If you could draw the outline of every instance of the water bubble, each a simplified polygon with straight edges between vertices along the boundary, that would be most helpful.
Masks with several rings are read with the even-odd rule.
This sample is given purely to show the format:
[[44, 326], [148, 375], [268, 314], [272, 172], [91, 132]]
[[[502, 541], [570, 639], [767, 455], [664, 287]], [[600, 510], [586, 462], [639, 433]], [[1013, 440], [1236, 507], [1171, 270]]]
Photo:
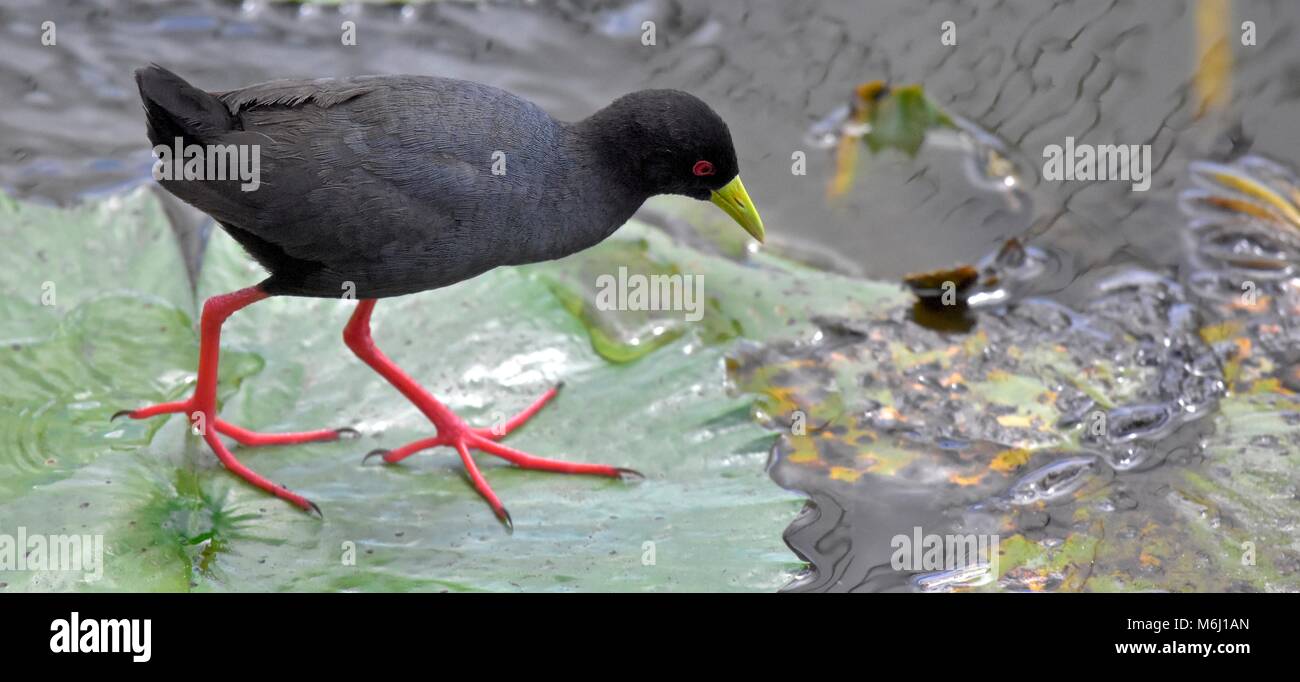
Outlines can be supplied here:
[[993, 572], [993, 566], [988, 563], [977, 563], [972, 565], [951, 570], [930, 573], [919, 575], [914, 578], [914, 583], [922, 592], [950, 592], [957, 588], [972, 588], [992, 583], [996, 578]]
[[1018, 505], [1026, 505], [1041, 501], [1048, 502], [1059, 499], [1072, 493], [1084, 484], [1095, 469], [1097, 458], [1092, 456], [1062, 459], [1030, 472], [1014, 483], [1008, 492], [1012, 503]]
[[1156, 404], [1124, 406], [1114, 408], [1107, 413], [1107, 440], [1112, 443], [1131, 441], [1139, 438], [1148, 439], [1159, 439], [1168, 433], [1175, 424], [1173, 412], [1169, 404]]

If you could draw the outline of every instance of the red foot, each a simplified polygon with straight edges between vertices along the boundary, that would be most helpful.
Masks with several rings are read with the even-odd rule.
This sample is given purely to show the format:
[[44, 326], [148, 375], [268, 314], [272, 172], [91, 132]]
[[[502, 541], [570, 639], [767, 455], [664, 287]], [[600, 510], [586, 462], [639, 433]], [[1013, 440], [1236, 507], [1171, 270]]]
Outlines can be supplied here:
[[208, 299], [204, 304], [201, 321], [199, 370], [194, 394], [190, 399], [159, 404], [134, 410], [125, 410], [113, 415], [113, 419], [125, 415], [137, 420], [170, 413], [185, 413], [198, 435], [202, 436], [226, 468], [255, 486], [303, 509], [320, 515], [320, 508], [309, 500], [269, 481], [239, 462], [216, 434], [224, 433], [243, 445], [253, 446], [332, 441], [347, 433], [357, 433], [351, 429], [328, 429], [297, 433], [266, 434], [251, 431], [228, 423], [216, 416], [216, 390], [220, 327], [230, 314], [268, 296], [257, 286]]
[[365, 459], [381, 454], [386, 463], [395, 463], [417, 452], [439, 446], [449, 446], [456, 449], [476, 490], [489, 504], [498, 518], [510, 531], [514, 530], [511, 517], [478, 468], [469, 451], [475, 449], [502, 458], [521, 468], [563, 473], [618, 477], [628, 474], [642, 476], [633, 469], [597, 464], [570, 462], [533, 456], [497, 442], [529, 420], [558, 393], [559, 386], [550, 389], [524, 410], [503, 424], [486, 429], [471, 427], [425, 390], [378, 349], [370, 335], [369, 319], [375, 300], [362, 300], [344, 332], [345, 342], [356, 354], [397, 388], [431, 420], [438, 432], [437, 436], [416, 441], [390, 451], [377, 450], [367, 454]]
[[214, 429], [198, 429], [202, 413], [191, 399], [154, 405], [134, 410], [124, 410], [114, 414], [111, 419], [127, 416], [133, 419], [143, 419], [163, 414], [178, 413], [186, 414], [193, 425], [196, 435], [201, 435], [227, 469], [256, 486], [307, 511], [322, 515], [318, 506], [309, 500], [280, 486], [257, 474], [237, 460], [215, 433], [225, 434], [244, 446], [278, 445], [333, 441], [347, 435], [356, 435], [356, 430], [348, 428], [285, 433], [263, 433], [251, 431], [216, 418]]
[[498, 518], [508, 529], [513, 530], [511, 517], [498, 497], [487, 483], [468, 450], [477, 450], [500, 457], [521, 468], [563, 473], [618, 477], [625, 475], [641, 476], [639, 472], [632, 469], [599, 464], [572, 462], [534, 456], [496, 442], [524, 424], [558, 393], [558, 387], [550, 389], [530, 406], [503, 424], [489, 428], [473, 428], [463, 423], [437, 436], [415, 441], [393, 450], [373, 450], [362, 461], [381, 455], [385, 463], [394, 464], [417, 452], [440, 446], [449, 446], [456, 449], [476, 489], [489, 504]]
[[[302, 432], [270, 433], [255, 432], [229, 423], [218, 417], [215, 421], [215, 428], [218, 432], [229, 436], [241, 445], [252, 447], [271, 445], [283, 445], [333, 441], [345, 436], [359, 436], [355, 429], [348, 428], [315, 430]], [[202, 414], [192, 399], [158, 404], [133, 410], [122, 410], [112, 416], [111, 421], [126, 415], [132, 419], [143, 419], [163, 414], [182, 413], [189, 415], [191, 423], [197, 421], [196, 415]]]

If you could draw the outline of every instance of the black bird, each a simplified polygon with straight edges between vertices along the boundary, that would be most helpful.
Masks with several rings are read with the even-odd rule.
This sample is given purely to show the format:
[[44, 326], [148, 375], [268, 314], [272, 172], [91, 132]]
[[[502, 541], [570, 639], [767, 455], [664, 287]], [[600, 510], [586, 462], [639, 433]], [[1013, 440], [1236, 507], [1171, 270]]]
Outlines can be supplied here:
[[[271, 273], [261, 284], [208, 299], [203, 306], [198, 380], [192, 398], [121, 412], [135, 419], [184, 412], [226, 467], [249, 482], [304, 509], [320, 513], [316, 504], [256, 474], [238, 461], [216, 435], [222, 432], [245, 446], [335, 440], [344, 430], [331, 429], [291, 434], [260, 434], [230, 424], [215, 416], [220, 326], [234, 311], [274, 295], [362, 299], [343, 333], [345, 343], [422, 411], [434, 425], [437, 435], [380, 453], [388, 464], [435, 445], [455, 447], [475, 486], [507, 528], [511, 519], [468, 453], [472, 448], [503, 458], [522, 468], [617, 477], [632, 469], [539, 458], [501, 444], [500, 439], [526, 421], [556, 395], [557, 385], [498, 429], [472, 428], [381, 353], [370, 336], [369, 319], [376, 300], [447, 286], [497, 267], [557, 259], [597, 244], [620, 227], [649, 196], [674, 193], [714, 202], [761, 242], [764, 226], [742, 183], [728, 126], [708, 105], [690, 94], [673, 90], [644, 90], [624, 96], [584, 120], [561, 123], [532, 103], [500, 89], [464, 80], [414, 76], [373, 76], [336, 79], [274, 81], [228, 92], [207, 93], [155, 64], [135, 73], [160, 167], [170, 149], [182, 150], [186, 167], [155, 174], [166, 190], [211, 216]], [[255, 181], [213, 172], [212, 158], [224, 155], [258, 171]], [[192, 164], [191, 148], [208, 155]]]

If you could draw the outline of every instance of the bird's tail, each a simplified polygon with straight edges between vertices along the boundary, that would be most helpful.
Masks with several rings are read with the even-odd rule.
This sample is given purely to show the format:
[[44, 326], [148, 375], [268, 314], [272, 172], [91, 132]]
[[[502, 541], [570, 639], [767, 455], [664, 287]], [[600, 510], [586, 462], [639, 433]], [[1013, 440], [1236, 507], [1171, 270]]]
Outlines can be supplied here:
[[191, 85], [179, 76], [156, 64], [136, 70], [135, 77], [147, 116], [149, 138], [154, 145], [171, 145], [177, 137], [188, 143], [203, 143], [217, 139], [233, 129], [235, 122], [226, 106], [215, 96]]

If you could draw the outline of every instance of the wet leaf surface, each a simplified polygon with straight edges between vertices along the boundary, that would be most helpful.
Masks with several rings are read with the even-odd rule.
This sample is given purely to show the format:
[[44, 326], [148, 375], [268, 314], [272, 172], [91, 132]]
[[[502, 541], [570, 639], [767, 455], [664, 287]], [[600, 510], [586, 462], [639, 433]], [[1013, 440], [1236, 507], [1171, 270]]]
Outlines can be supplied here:
[[[352, 302], [274, 298], [239, 313], [226, 326], [220, 390], [223, 418], [249, 428], [273, 431], [350, 425], [361, 440], [236, 451], [249, 466], [321, 503], [325, 521], [310, 518], [230, 477], [178, 418], [109, 423], [114, 410], [188, 395], [196, 361], [195, 300], [257, 282], [261, 273], [224, 234], [212, 238], [194, 296], [153, 196], [140, 192], [71, 211], [8, 203], [3, 236], [17, 248], [7, 258], [0, 306], [4, 492], [0, 518], [33, 533], [103, 533], [108, 557], [103, 579], [88, 583], [80, 573], [6, 573], [6, 589], [331, 590], [773, 590], [787, 584], [800, 565], [779, 541], [780, 533], [809, 566], [790, 587], [799, 590], [1295, 590], [1300, 560], [1289, 541], [1297, 519], [1296, 286], [1288, 278], [1259, 279], [1256, 299], [1231, 296], [1255, 263], [1224, 257], [1180, 280], [1129, 267], [1096, 279], [1074, 307], [1025, 295], [1020, 287], [1051, 268], [1033, 246], [1003, 247], [979, 265], [981, 286], [1008, 288], [1007, 301], [972, 307], [970, 332], [918, 326], [905, 288], [843, 277], [734, 245], [706, 221], [690, 241], [635, 223], [596, 249], [562, 261], [493, 273], [439, 292], [380, 302], [375, 317], [375, 338], [404, 368], [476, 425], [499, 421], [563, 378], [564, 394], [509, 442], [534, 453], [638, 467], [648, 479], [634, 484], [523, 472], [489, 463], [485, 472], [514, 515], [516, 534], [503, 533], [445, 450], [421, 454], [397, 466], [362, 465], [362, 453], [432, 435], [422, 416], [350, 355], [338, 338]], [[680, 312], [602, 310], [591, 283], [622, 265], [631, 273], [704, 276], [704, 322], [685, 323]], [[937, 533], [990, 533], [1001, 539], [997, 569], [895, 571], [889, 567], [892, 537], [918, 527]], [[1194, 253], [1220, 254], [1234, 232], [1271, 244], [1273, 258], [1295, 263], [1280, 210], [1271, 223], [1232, 221], [1189, 227]], [[776, 483], [813, 498], [805, 510], [763, 473], [765, 460]], [[653, 205], [653, 216], [691, 215], [672, 201]], [[40, 305], [45, 281], [57, 284], [54, 305]], [[102, 238], [85, 249], [74, 248], [89, 228]], [[1226, 290], [1201, 285], [1200, 272], [1215, 277]]]
[[[13, 204], [2, 227], [7, 249], [0, 399], [5, 403], [1, 519], [33, 533], [103, 534], [107, 558], [103, 579], [87, 583], [81, 573], [5, 573], [6, 590], [90, 589], [245, 590], [774, 590], [797, 567], [779, 537], [798, 505], [797, 497], [772, 485], [763, 470], [771, 436], [749, 418], [748, 399], [725, 389], [722, 338], [691, 326], [636, 362], [609, 363], [593, 351], [590, 332], [605, 322], [572, 316], [553, 290], [571, 272], [591, 272], [631, 252], [708, 276], [713, 293], [754, 268], [697, 253], [682, 260], [664, 235], [634, 225], [589, 255], [529, 269], [500, 270], [440, 292], [380, 302], [375, 312], [374, 337], [390, 356], [470, 421], [484, 426], [503, 419], [559, 380], [568, 382], [560, 397], [507, 443], [534, 453], [636, 467], [648, 478], [635, 483], [517, 471], [484, 457], [485, 473], [514, 516], [515, 534], [507, 535], [464, 479], [455, 453], [438, 449], [390, 467], [360, 463], [365, 452], [433, 435], [423, 416], [346, 351], [340, 333], [353, 302], [273, 298], [238, 313], [225, 325], [220, 393], [224, 419], [266, 432], [351, 425], [363, 438], [333, 443], [235, 450], [249, 467], [314, 499], [326, 513], [320, 522], [228, 475], [179, 418], [108, 422], [114, 411], [189, 394], [197, 359], [193, 301], [258, 281], [261, 273], [223, 233], [214, 234], [195, 296], [190, 295], [180, 257], [153, 197], [143, 192], [75, 212]], [[727, 319], [744, 328], [785, 327], [789, 315], [746, 288], [716, 298]], [[39, 284], [47, 278], [58, 282], [57, 305], [38, 308]], [[21, 257], [42, 250], [49, 263]], [[799, 287], [789, 276], [772, 287]]]

